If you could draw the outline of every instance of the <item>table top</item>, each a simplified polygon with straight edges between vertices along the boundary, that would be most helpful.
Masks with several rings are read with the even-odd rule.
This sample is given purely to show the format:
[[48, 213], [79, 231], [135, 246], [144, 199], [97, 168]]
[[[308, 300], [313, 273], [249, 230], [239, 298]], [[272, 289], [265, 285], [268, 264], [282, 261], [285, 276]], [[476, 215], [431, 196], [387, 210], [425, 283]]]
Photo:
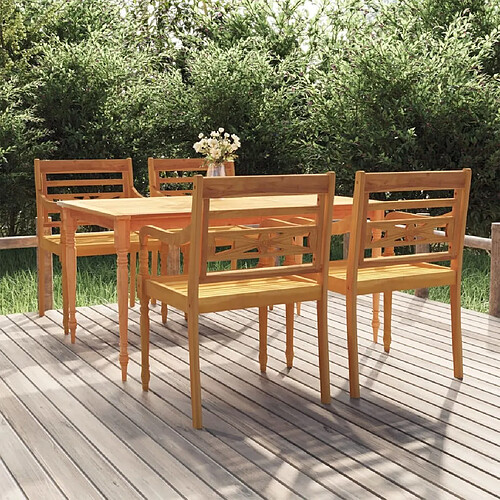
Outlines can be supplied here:
[[[173, 196], [168, 197], [99, 199], [83, 200], [66, 200], [57, 202], [59, 206], [83, 213], [116, 218], [140, 216], [173, 215], [191, 214], [192, 204], [192, 196]], [[315, 206], [317, 201], [317, 195], [284, 195], [282, 196], [266, 196], [211, 199], [211, 206], [212, 210], [230, 210], [235, 208], [234, 203], [236, 199], [239, 207], [251, 208], [270, 209], [278, 207], [293, 207], [302, 206], [306, 207]], [[351, 207], [353, 202], [352, 197], [334, 196], [334, 207]]]

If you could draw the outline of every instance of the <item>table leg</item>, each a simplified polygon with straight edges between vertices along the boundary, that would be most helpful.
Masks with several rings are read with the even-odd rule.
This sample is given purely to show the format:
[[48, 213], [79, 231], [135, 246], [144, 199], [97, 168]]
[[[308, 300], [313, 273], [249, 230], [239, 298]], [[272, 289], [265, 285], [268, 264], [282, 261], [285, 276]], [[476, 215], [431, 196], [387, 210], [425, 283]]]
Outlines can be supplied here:
[[180, 274], [180, 247], [173, 245], [169, 245], [168, 249], [167, 266], [166, 271], [167, 275], [175, 275]]
[[130, 219], [120, 219], [115, 222], [114, 232], [115, 244], [117, 255], [117, 291], [119, 324], [120, 350], [119, 358], [122, 374], [122, 381], [126, 381], [127, 377], [128, 353], [128, 255], [130, 247]]
[[63, 305], [63, 323], [65, 334], [71, 333], [71, 343], [75, 343], [76, 339], [76, 329], [77, 325], [76, 318], [76, 251], [75, 234], [77, 226], [76, 219], [67, 211], [63, 209], [62, 214], [61, 239], [62, 283]]

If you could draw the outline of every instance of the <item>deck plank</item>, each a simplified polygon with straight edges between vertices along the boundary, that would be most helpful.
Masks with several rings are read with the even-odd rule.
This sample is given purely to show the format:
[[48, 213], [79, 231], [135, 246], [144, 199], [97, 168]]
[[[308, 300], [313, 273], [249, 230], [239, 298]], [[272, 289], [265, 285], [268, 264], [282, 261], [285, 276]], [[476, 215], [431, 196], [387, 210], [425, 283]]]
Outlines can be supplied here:
[[[471, 419], [466, 419], [446, 406], [455, 404], [455, 395], [461, 391], [464, 384], [441, 373], [431, 373], [428, 378], [442, 380], [443, 391], [434, 394], [429, 387], [433, 380], [425, 380], [421, 377], [417, 377], [409, 383], [404, 380], [416, 369], [417, 365], [408, 368], [407, 361], [398, 361], [401, 351], [393, 352], [388, 356], [383, 353], [381, 346], [376, 346], [370, 340], [364, 344], [370, 346], [370, 351], [367, 350], [362, 358], [362, 365], [368, 369], [362, 369], [363, 379], [363, 387], [367, 387], [368, 392], [363, 388], [363, 401], [374, 392], [377, 399], [386, 399], [394, 394], [392, 402], [408, 405], [409, 413], [405, 417], [417, 421], [421, 412], [434, 418], [438, 418], [452, 428], [453, 432], [461, 427], [453, 426], [454, 421], [458, 421], [467, 434], [459, 433], [468, 440], [469, 445], [475, 444], [478, 436], [472, 432], [476, 430], [483, 432], [485, 439], [489, 440], [481, 443], [481, 449], [492, 441], [491, 452], [492, 457], [500, 457], [499, 448], [500, 441], [497, 426], [485, 429]], [[339, 389], [346, 389], [343, 385], [339, 384], [336, 374], [340, 370], [347, 375], [347, 361], [345, 353], [345, 337], [339, 341], [343, 350], [333, 363], [332, 372], [332, 384]], [[301, 337], [296, 335], [297, 354], [301, 357], [304, 352], [311, 353], [311, 363], [315, 363], [314, 330], [310, 328], [310, 343]], [[313, 321], [311, 312], [305, 303], [302, 316], [299, 320], [304, 322]], [[478, 408], [486, 407], [491, 409], [491, 405], [484, 402], [485, 397], [474, 402]], [[371, 336], [371, 332], [364, 332], [360, 340], [369, 335]], [[279, 353], [284, 351], [284, 343], [278, 349]], [[421, 360], [413, 358], [413, 362], [422, 364]], [[393, 404], [392, 409], [398, 409], [400, 405]], [[337, 343], [332, 350], [337, 352]], [[423, 377], [426, 372], [422, 366]], [[408, 389], [403, 391], [405, 384]], [[330, 341], [336, 341], [331, 336]], [[306, 326], [300, 325], [304, 330]], [[448, 418], [455, 419], [451, 422]], [[492, 423], [497, 422], [493, 418]]]
[[[333, 489], [328, 490], [313, 482], [298, 469], [289, 464], [274, 453], [270, 454], [266, 446], [266, 442], [261, 440], [258, 434], [241, 433], [242, 422], [241, 415], [231, 415], [230, 408], [226, 407], [221, 411], [220, 402], [213, 407], [206, 407], [213, 411], [205, 413], [205, 428], [232, 446], [236, 445], [241, 448], [240, 440], [245, 445], [243, 458], [254, 460], [268, 471], [272, 471], [271, 482], [267, 484], [261, 492], [265, 497], [269, 497], [269, 484], [273, 483], [273, 477], [287, 483], [290, 477], [294, 478], [293, 488], [297, 493], [308, 498], [325, 492], [327, 499], [336, 496], [335, 489], [342, 489], [342, 481], [336, 481]], [[168, 370], [168, 382], [178, 390], [182, 388], [184, 396], [184, 422], [190, 422], [190, 409], [187, 352], [184, 347], [179, 350], [184, 366], [180, 365], [175, 355], [169, 356], [171, 364]], [[161, 385], [150, 388], [163, 397], [164, 392], [159, 391], [161, 386], [165, 392], [168, 388], [165, 379]], [[117, 326], [115, 321], [111, 320], [106, 325], [116, 336]], [[279, 446], [280, 450], [287, 446], [286, 442], [275, 441], [272, 448]], [[218, 420], [220, 423], [220, 414], [224, 420], [223, 431], [220, 424], [214, 425]], [[138, 359], [138, 350], [136, 346], [132, 352], [135, 354], [132, 359]], [[138, 342], [137, 330], [131, 329], [129, 334], [135, 336]], [[107, 315], [95, 318], [102, 324]], [[349, 493], [357, 486], [348, 483]], [[219, 415], [218, 419], [212, 418], [207, 422], [207, 416]], [[358, 494], [365, 492], [364, 487], [354, 492]], [[252, 448], [258, 451], [258, 455], [253, 452]], [[300, 462], [299, 466], [304, 467], [304, 463]], [[282, 498], [283, 491], [277, 498]], [[139, 364], [137, 364], [137, 374], [139, 370]], [[168, 401], [168, 395], [163, 398]], [[301, 458], [307, 459], [307, 454]], [[112, 342], [114, 347], [117, 342]], [[244, 442], [250, 442], [250, 446]], [[288, 461], [292, 457], [287, 456]], [[274, 491], [277, 486], [273, 486]], [[236, 439], [239, 434], [240, 438]]]
[[22, 489], [28, 497], [32, 498], [63, 499], [63, 495], [33, 456], [28, 448], [22, 442], [19, 437], [9, 425], [4, 418], [0, 414], [0, 436], [3, 450], [1, 458], [3, 462], [9, 470], [12, 476], [18, 484], [22, 484]]
[[[377, 454], [372, 451], [377, 443], [377, 438], [369, 434], [365, 435], [372, 448], [367, 448], [364, 441], [356, 443], [351, 438], [352, 429], [344, 423], [344, 420], [335, 421], [335, 429], [331, 428], [332, 422], [330, 413], [326, 411], [319, 415], [314, 412], [310, 416], [308, 412], [300, 411], [296, 411], [294, 407], [300, 407], [301, 402], [304, 395], [302, 393], [300, 398], [295, 397], [296, 401], [296, 405], [286, 405], [286, 401], [294, 396], [290, 394], [281, 397], [281, 401], [277, 400], [278, 396], [273, 393], [271, 398], [275, 396], [275, 400], [271, 399], [274, 408], [280, 407], [279, 414], [286, 414], [287, 420], [291, 419], [292, 427], [298, 427], [293, 429], [294, 435], [294, 440], [299, 440], [301, 431], [308, 423], [307, 430], [309, 434], [304, 440], [318, 452], [317, 460], [322, 459], [331, 464], [334, 457], [329, 456], [323, 457], [321, 451], [328, 452], [331, 456], [333, 448], [330, 443], [332, 431], [336, 440], [336, 446], [343, 446], [343, 450], [345, 454], [342, 461], [346, 462], [349, 458], [355, 462], [354, 465], [348, 463], [350, 471], [358, 471], [361, 466], [362, 475], [370, 477], [370, 469], [366, 470], [366, 466], [359, 463], [359, 461], [356, 457], [362, 456], [369, 461], [372, 467], [378, 467], [379, 462]], [[386, 483], [394, 480], [393, 477], [398, 477], [398, 481], [404, 486], [406, 477], [413, 488], [415, 477], [413, 473], [409, 474], [407, 469], [396, 464], [392, 464], [392, 470], [388, 477], [383, 476], [376, 478], [372, 476], [371, 484], [375, 487], [379, 487], [377, 494], [384, 495], [392, 488]], [[226, 385], [232, 386], [236, 385], [240, 386], [250, 384], [254, 379], [259, 380], [258, 372], [245, 369], [247, 373], [237, 376], [237, 380], [234, 384], [226, 383]], [[216, 374], [212, 376], [210, 382], [214, 383], [226, 377], [234, 372], [234, 370], [225, 369], [222, 373], [217, 373], [218, 367], [227, 364], [227, 355], [225, 359], [215, 365], [213, 368], [211, 363], [208, 367], [215, 369]], [[259, 421], [263, 424], [269, 420], [270, 414], [266, 413], [265, 418], [261, 416], [262, 408], [259, 408], [259, 412], [253, 411], [252, 420]], [[310, 391], [310, 398], [313, 403], [312, 408], [319, 406], [318, 401], [319, 397], [316, 387]], [[422, 479], [421, 486], [425, 486], [425, 492], [428, 496], [436, 493], [431, 483], [426, 484], [426, 480]], [[248, 395], [246, 390], [241, 392], [250, 399], [254, 399], [255, 403], [263, 404], [258, 398], [258, 394], [255, 390]], [[335, 433], [340, 428], [344, 429], [344, 434], [339, 437]], [[254, 350], [254, 358], [249, 362], [256, 366], [256, 351]], [[251, 403], [247, 409], [250, 414], [255, 405]], [[279, 419], [271, 428], [276, 429], [280, 424]], [[224, 395], [222, 398], [223, 402], [229, 399], [229, 395]], [[269, 406], [269, 395], [266, 395], [266, 406]], [[246, 402], [244, 400], [237, 402], [240, 406]], [[281, 422], [282, 426], [291, 423], [289, 422]], [[214, 351], [220, 350], [220, 347], [215, 346]], [[423, 471], [422, 478], [429, 472]], [[153, 316], [153, 321], [158, 320], [158, 317]], [[178, 318], [182, 322], [182, 314]], [[170, 325], [170, 329], [174, 328], [174, 325]], [[388, 467], [384, 463], [381, 467]], [[396, 488], [393, 484], [392, 491]], [[130, 315], [134, 316], [132, 310]], [[276, 375], [280, 376], [278, 370]], [[181, 331], [176, 331], [176, 333], [181, 333]], [[206, 346], [204, 342], [202, 348]], [[283, 369], [283, 363], [280, 368]], [[317, 384], [317, 375], [315, 378]], [[184, 327], [181, 325], [180, 330]], [[325, 444], [330, 445], [325, 447]], [[158, 326], [163, 329], [159, 324]]]
[[[401, 332], [402, 339], [406, 340], [409, 344], [416, 343], [439, 357], [443, 351], [449, 351], [450, 347], [451, 332], [450, 311], [449, 307], [439, 312], [437, 316], [433, 319], [429, 317], [424, 320], [423, 314], [418, 311], [403, 308], [399, 306], [393, 310], [393, 315], [399, 322], [394, 329], [394, 333]], [[469, 340], [474, 331], [470, 326], [464, 325], [462, 326], [464, 338], [463, 343], [468, 355], [464, 361], [469, 366], [484, 371], [489, 370], [493, 370], [498, 374], [500, 371], [495, 364], [495, 360], [498, 356], [498, 352], [490, 348], [486, 349], [475, 342]], [[416, 328], [417, 324], [420, 331], [425, 327], [426, 336], [418, 335]], [[408, 329], [401, 328], [404, 324]]]
[[[397, 367], [401, 370], [400, 377], [408, 379], [408, 374], [419, 375], [411, 382], [415, 384], [425, 384], [429, 390], [429, 384], [435, 384], [434, 391], [439, 394], [443, 392], [438, 386], [448, 389], [451, 372], [451, 351], [443, 350], [440, 358], [429, 354], [425, 349], [421, 349], [418, 345], [411, 347], [400, 338], [408, 333], [409, 327], [403, 328], [396, 317], [394, 321], [396, 325], [390, 355], [384, 354], [381, 344], [377, 345], [373, 344], [371, 336], [371, 327], [368, 322], [360, 323], [359, 328], [359, 338], [360, 352], [362, 353], [361, 362], [377, 357], [384, 360], [384, 365]], [[477, 378], [477, 370], [470, 366], [462, 382], [459, 396], [465, 400], [469, 398], [482, 398], [485, 405], [481, 407], [481, 411], [487, 411], [491, 405], [490, 414], [494, 414], [499, 402], [497, 387], [494, 381], [482, 381]], [[345, 319], [333, 310], [329, 318], [331, 324], [335, 321], [335, 329], [330, 330], [330, 337], [338, 347], [345, 347]], [[312, 334], [313, 330], [310, 326], [313, 310], [308, 310], [306, 305], [307, 317], [303, 318], [297, 318], [297, 322], [301, 324], [300, 328], [306, 329]], [[472, 401], [474, 407], [477, 401]], [[468, 354], [466, 349], [464, 356]]]
[[0, 483], [2, 486], [2, 498], [6, 500], [20, 500], [27, 499], [23, 492], [19, 485], [9, 471], [6, 466], [2, 459], [0, 457]]
[[[374, 395], [372, 387], [376, 389], [381, 380], [378, 378], [368, 390], [363, 387], [362, 399], [373, 402], [374, 406], [366, 412], [370, 415], [376, 415], [378, 406], [387, 409], [386, 414], [382, 416], [382, 421], [394, 422], [402, 431], [419, 439], [424, 439], [431, 445], [434, 441], [438, 443], [445, 438], [446, 434], [454, 436], [451, 442], [448, 437], [444, 442], [448, 454], [454, 449], [457, 456], [465, 456], [477, 466], [481, 465], [494, 476], [499, 477], [499, 461], [500, 453], [498, 435], [495, 428], [488, 436], [495, 442], [483, 441], [478, 441], [478, 437], [468, 431], [468, 421], [465, 426], [466, 431], [455, 427], [451, 427], [446, 419], [446, 415], [452, 415], [452, 409], [442, 405], [436, 405], [434, 415], [429, 415], [436, 419], [432, 426], [436, 433], [430, 433], [428, 438], [425, 426], [430, 424], [422, 417], [421, 413], [426, 411], [428, 407], [433, 408], [425, 400], [429, 393], [421, 391], [420, 399], [413, 409], [420, 413], [412, 412], [410, 407], [408, 412], [398, 411], [401, 406], [394, 403], [405, 403], [408, 399], [405, 393], [400, 390], [387, 391], [387, 384], [379, 386], [380, 390]], [[296, 337], [297, 359], [304, 358], [304, 354], [298, 351], [305, 345]], [[278, 348], [278, 357], [283, 356], [284, 348], [284, 342], [282, 348]], [[388, 404], [387, 396], [394, 392], [394, 399]], [[371, 382], [368, 377], [364, 377], [365, 385], [369, 386]], [[451, 385], [459, 386], [460, 382], [451, 380]], [[311, 367], [315, 361], [315, 354], [311, 360]], [[307, 314], [307, 304], [302, 310]], [[336, 370], [332, 368], [332, 380]], [[415, 426], [409, 426], [409, 422], [415, 422]], [[475, 447], [480, 448], [480, 453], [475, 451]], [[297, 362], [294, 367], [301, 368]], [[382, 354], [382, 358], [391, 359]], [[345, 363], [344, 367], [347, 372], [347, 364]], [[452, 388], [450, 392], [456, 392]]]
[[[31, 451], [22, 440], [9, 423], [1, 410], [0, 415], [0, 459], [4, 468], [8, 470], [9, 475], [27, 496], [33, 498], [48, 498], [53, 499], [64, 498], [64, 496], [33, 455]], [[3, 378], [5, 373], [13, 369], [12, 367], [4, 363], [6, 359], [0, 351], [0, 372]], [[3, 351], [4, 341], [4, 337], [3, 332], [0, 332], [1, 345]]]
[[[496, 352], [500, 352], [500, 319], [486, 314], [473, 311], [462, 308], [462, 326], [470, 331], [466, 340], [468, 343], [486, 346], [490, 350]], [[411, 313], [417, 311], [419, 315], [424, 321], [436, 319], [442, 316], [449, 318], [450, 304], [420, 298], [407, 293], [397, 292], [395, 306], [396, 304], [398, 312], [406, 310]]]
[[[218, 497], [217, 493], [200, 481], [175, 459], [160, 451], [155, 440], [141, 431], [122, 413], [115, 407], [110, 404], [79, 376], [79, 370], [75, 373], [59, 361], [73, 354], [62, 346], [60, 352], [54, 350], [54, 346], [50, 346], [50, 351], [36, 342], [26, 332], [30, 331], [30, 322], [27, 318], [19, 320], [17, 324], [22, 328], [23, 338], [19, 338], [12, 331], [12, 335], [39, 365], [44, 367], [44, 373], [40, 370], [36, 370], [37, 380], [33, 382], [45, 393], [54, 393], [53, 400], [60, 403], [62, 397], [72, 400], [66, 412], [72, 423], [79, 427], [85, 436], [93, 435], [101, 450], [105, 451], [107, 457], [139, 491], [144, 492], [149, 498], [166, 496], [173, 498], [192, 495], [197, 492], [206, 497]], [[67, 390], [57, 390], [56, 381], [65, 378]], [[164, 476], [163, 470], [170, 470], [168, 481]], [[106, 415], [106, 421], [102, 420], [102, 415]]]
[[[337, 421], [335, 426], [336, 430], [343, 425], [344, 421], [351, 421], [357, 425], [356, 430], [361, 443], [369, 442], [372, 448], [389, 449], [387, 453], [388, 457], [398, 457], [398, 462], [408, 471], [420, 474], [421, 479], [428, 478], [432, 481], [437, 481], [438, 477], [441, 484], [446, 484], [454, 494], [467, 492], [471, 495], [480, 495], [484, 498], [488, 495], [480, 488], [472, 486], [466, 481], [448, 471], [455, 469], [451, 466], [462, 465], [461, 474], [469, 468], [467, 462], [456, 463], [452, 457], [440, 454], [440, 459], [445, 461], [449, 468], [440, 466], [421, 458], [420, 454], [407, 452], [405, 448], [398, 446], [397, 439], [391, 437], [394, 442], [386, 441], [389, 436], [377, 435], [383, 422], [372, 422], [372, 426], [366, 425], [373, 418], [369, 413], [364, 414], [362, 418], [358, 418], [350, 411], [342, 412], [339, 408], [335, 407], [339, 414], [343, 418], [341, 422]], [[329, 426], [328, 411], [323, 416], [316, 406], [311, 406], [314, 410], [313, 415], [325, 426]], [[495, 492], [497, 484], [496, 479], [485, 474], [484, 478]], [[246, 381], [251, 384], [251, 377], [248, 373], [240, 376], [238, 381], [240, 385]], [[404, 485], [404, 476], [401, 472], [395, 471], [392, 477], [396, 477]], [[425, 496], [432, 496], [432, 490], [428, 485]], [[471, 473], [475, 475], [481, 474], [475, 468]], [[302, 393], [298, 401], [302, 398], [310, 396]], [[222, 363], [217, 363], [209, 368], [220, 366]], [[284, 360], [278, 364], [283, 369]], [[346, 436], [350, 432], [350, 428], [346, 428]], [[249, 361], [255, 363], [256, 356], [254, 353], [254, 360]], [[301, 389], [305, 385], [301, 379]], [[241, 353], [241, 347], [236, 350]], [[278, 366], [275, 371], [279, 374]], [[405, 436], [398, 437], [404, 440]], [[303, 414], [300, 420], [304, 420]], [[317, 375], [315, 381], [317, 386]], [[393, 429], [392, 434], [396, 434]], [[255, 396], [253, 394], [249, 398]]]
[[[152, 414], [149, 403], [150, 394], [144, 394], [138, 384], [133, 385], [117, 383], [115, 376], [118, 363], [117, 351], [100, 343], [87, 343], [94, 349], [82, 348], [81, 344], [70, 346], [64, 343], [60, 345], [62, 330], [59, 324], [60, 314], [50, 311], [45, 318], [30, 317], [34, 324], [42, 327], [45, 331], [55, 334], [50, 345], [53, 351], [64, 350], [74, 359], [78, 357], [86, 363], [79, 371], [79, 375], [90, 385], [97, 389], [101, 396], [125, 414], [139, 427], [150, 435], [163, 448], [165, 456], [173, 460], [173, 456], [187, 465], [208, 484], [212, 484], [212, 488], [224, 492], [225, 497], [251, 497], [251, 491], [242, 485], [237, 478], [218, 466], [217, 462], [213, 461], [197, 446], [200, 434], [190, 429], [189, 422], [184, 414], [176, 419], [178, 426], [170, 426]], [[193, 443], [181, 437], [182, 433], [190, 435]], [[101, 328], [102, 323], [88, 322], [93, 327]], [[86, 328], [85, 318], [81, 317], [82, 330]], [[56, 318], [56, 323], [49, 319], [53, 314]], [[196, 484], [200, 481], [196, 478], [189, 479]], [[105, 366], [106, 355], [110, 359]], [[209, 447], [218, 447], [212, 442]], [[200, 488], [197, 492], [202, 493], [204, 488]]]
[[[455, 393], [460, 392], [453, 387], [461, 387], [461, 383], [441, 373], [437, 377], [434, 373], [429, 377], [441, 379], [443, 383], [441, 392], [434, 393], [428, 389], [431, 381], [423, 381], [419, 376], [411, 383], [407, 383], [408, 368], [406, 362], [397, 362], [398, 351], [387, 357], [382, 351], [381, 345], [376, 350], [370, 339], [370, 349], [363, 352], [364, 356], [360, 357], [362, 366], [366, 366], [369, 370], [362, 370], [364, 385], [371, 391], [375, 391], [378, 397], [394, 394], [394, 401], [404, 402], [401, 398], [416, 402], [408, 409], [421, 411], [425, 410], [427, 405], [432, 413], [432, 406], [436, 407], [437, 417], [443, 410], [443, 397], [447, 397], [451, 391], [450, 401]], [[307, 355], [313, 371], [312, 376], [315, 381], [316, 348], [314, 336], [315, 331], [311, 323], [316, 320], [308, 310], [308, 305], [305, 303], [302, 316], [295, 321], [304, 323], [300, 326], [304, 331], [309, 330], [309, 339], [304, 340], [302, 335], [295, 335], [296, 355], [300, 359]], [[332, 386], [338, 390], [342, 390], [347, 396], [347, 358], [344, 337], [335, 342], [331, 350], [335, 357], [332, 361], [331, 376]], [[271, 350], [274, 345], [278, 345], [276, 358], [282, 362], [284, 354], [284, 336], [270, 343]], [[246, 318], [245, 312], [239, 312], [226, 315], [236, 323]], [[496, 426], [486, 431], [492, 442], [499, 442]], [[280, 329], [284, 321], [270, 319], [270, 328]], [[466, 429], [473, 423], [471, 419], [460, 419]], [[258, 344], [254, 341], [246, 344], [255, 349]], [[400, 368], [403, 373], [390, 369], [393, 367]], [[330, 342], [337, 340], [330, 335]], [[447, 411], [450, 416], [454, 415], [451, 411]], [[407, 391], [400, 391], [406, 387]], [[480, 401], [480, 407], [484, 404]]]
[[[56, 483], [63, 494], [69, 497], [76, 498], [82, 491], [86, 491], [86, 497], [90, 499], [95, 498], [102, 498], [102, 496], [92, 484], [82, 473], [46, 431], [42, 424], [31, 414], [4, 382], [0, 379], [0, 396], [2, 412], [12, 428], [30, 450], [49, 475]], [[51, 414], [44, 414], [43, 420], [50, 418]]]
[[[500, 403], [500, 320], [478, 313], [462, 310], [465, 380], [459, 381], [452, 377], [449, 306], [396, 292], [393, 310], [393, 342], [389, 356], [371, 338], [371, 297], [358, 298], [361, 400], [349, 399], [344, 297], [329, 295], [329, 333], [332, 403], [325, 406], [319, 402], [315, 304], [303, 304], [301, 316], [296, 316], [294, 368], [287, 371], [285, 361], [284, 309], [278, 306], [269, 314], [268, 371], [263, 377], [258, 366], [258, 312], [247, 310], [205, 315], [200, 318], [200, 350], [202, 375], [204, 430], [191, 429], [186, 322], [182, 314], [172, 310], [166, 327], [162, 325], [158, 306], [151, 310], [151, 391], [143, 394], [140, 383], [139, 318], [138, 306], [129, 310], [129, 380], [124, 385], [119, 378], [117, 304], [78, 308], [78, 341], [73, 346], [63, 332], [61, 311], [50, 311], [40, 319], [36, 313], [0, 316], [0, 480], [3, 498], [25, 498], [96, 497], [272, 498], [500, 498], [500, 428], [498, 418]], [[4, 453], [4, 441], [15, 453]]]

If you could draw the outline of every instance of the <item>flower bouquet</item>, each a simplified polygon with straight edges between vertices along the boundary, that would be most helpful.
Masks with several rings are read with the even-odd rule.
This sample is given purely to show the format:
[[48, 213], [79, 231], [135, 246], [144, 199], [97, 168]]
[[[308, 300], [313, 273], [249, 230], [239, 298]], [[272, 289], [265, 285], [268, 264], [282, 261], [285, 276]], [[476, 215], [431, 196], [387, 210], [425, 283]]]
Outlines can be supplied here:
[[208, 166], [207, 172], [207, 176], [221, 176], [225, 175], [224, 162], [232, 160], [238, 156], [234, 153], [241, 145], [239, 137], [235, 134], [231, 134], [224, 132], [224, 128], [219, 128], [218, 131], [212, 131], [209, 137], [205, 137], [201, 132], [198, 137], [200, 140], [193, 145], [196, 152], [205, 155], [204, 164]]

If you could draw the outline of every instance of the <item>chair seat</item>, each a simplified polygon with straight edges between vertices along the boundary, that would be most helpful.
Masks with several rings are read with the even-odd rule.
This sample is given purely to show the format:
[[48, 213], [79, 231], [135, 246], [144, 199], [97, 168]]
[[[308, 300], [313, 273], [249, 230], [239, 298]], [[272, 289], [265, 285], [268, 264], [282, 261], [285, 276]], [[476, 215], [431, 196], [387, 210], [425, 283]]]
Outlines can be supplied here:
[[[299, 301], [321, 300], [321, 288], [318, 283], [304, 276], [297, 276], [263, 278], [200, 284], [199, 291], [199, 313], [256, 307], [262, 307], [271, 304], [285, 304]], [[187, 311], [187, 302], [188, 280], [186, 275], [178, 276], [158, 276], [146, 281], [146, 294], [168, 303], [180, 310]]]
[[[84, 256], [105, 255], [116, 254], [114, 239], [114, 231], [104, 231], [102, 232], [96, 232], [76, 233], [75, 236], [77, 256], [79, 257]], [[43, 236], [41, 240], [41, 246], [45, 249], [60, 256], [61, 250], [60, 234]], [[139, 252], [139, 238], [138, 233], [131, 233], [131, 241], [130, 252]]]
[[[428, 263], [417, 263], [413, 264], [400, 264], [362, 268], [358, 268], [358, 295], [381, 292], [447, 285], [454, 283], [456, 279], [456, 272], [448, 267]], [[340, 293], [346, 294], [346, 278], [347, 260], [329, 262], [329, 290]]]

